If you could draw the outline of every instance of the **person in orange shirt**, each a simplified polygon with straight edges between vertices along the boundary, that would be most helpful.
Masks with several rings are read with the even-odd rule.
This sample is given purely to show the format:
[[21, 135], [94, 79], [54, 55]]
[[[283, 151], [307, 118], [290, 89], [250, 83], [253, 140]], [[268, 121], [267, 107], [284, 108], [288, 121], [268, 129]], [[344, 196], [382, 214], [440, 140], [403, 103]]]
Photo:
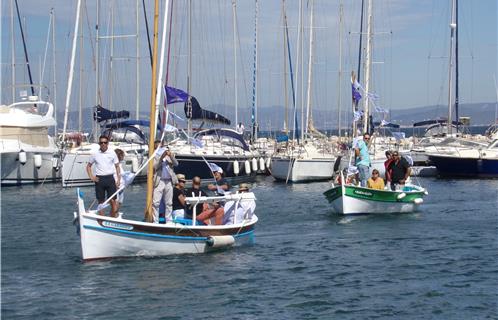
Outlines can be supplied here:
[[376, 169], [375, 168], [372, 172], [372, 176], [367, 181], [367, 187], [372, 189], [383, 190], [385, 186], [384, 181], [379, 175], [379, 171]]

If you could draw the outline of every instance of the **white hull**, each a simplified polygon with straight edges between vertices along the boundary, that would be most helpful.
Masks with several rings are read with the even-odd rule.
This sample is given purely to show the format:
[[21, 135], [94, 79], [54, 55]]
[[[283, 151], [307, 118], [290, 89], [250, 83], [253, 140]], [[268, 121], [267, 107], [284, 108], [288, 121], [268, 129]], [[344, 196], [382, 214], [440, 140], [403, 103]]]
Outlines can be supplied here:
[[420, 205], [414, 203], [392, 202], [387, 203], [378, 201], [369, 201], [369, 200], [353, 198], [348, 196], [342, 196], [332, 202], [332, 208], [335, 213], [344, 214], [344, 215], [353, 214], [362, 214], [366, 213], [370, 214], [397, 213], [407, 213], [416, 211]]
[[[44, 153], [40, 152], [26, 152], [26, 163], [22, 165], [19, 161], [19, 152], [5, 152], [1, 153], [1, 185], [13, 185], [28, 184], [50, 182], [54, 182], [60, 178], [60, 174], [57, 167], [54, 169], [52, 161], [56, 150], [53, 152], [48, 152]], [[35, 166], [34, 154], [40, 155], [42, 160], [41, 166], [39, 167]]]
[[333, 174], [333, 169], [335, 161], [335, 158], [321, 158], [299, 159], [292, 159], [288, 157], [273, 157], [271, 160], [271, 175], [277, 180], [296, 182], [304, 182], [326, 180], [331, 179]]
[[[91, 155], [94, 150], [98, 150], [99, 146], [96, 144], [83, 146], [65, 153], [63, 157], [61, 178], [62, 178], [62, 187], [71, 187], [93, 185], [93, 182], [89, 179], [86, 168]], [[125, 158], [123, 166], [124, 171], [135, 172], [147, 159], [147, 146], [137, 144], [121, 143], [111, 143], [109, 148], [113, 149], [120, 148], [125, 152]], [[146, 176], [146, 171], [144, 170], [136, 177], [138, 178]]]
[[[150, 256], [163, 256], [179, 254], [185, 254], [202, 253], [217, 249], [227, 248], [236, 245], [253, 242], [254, 226], [259, 219], [253, 214], [251, 219], [237, 224], [217, 226], [189, 226], [177, 223], [157, 224], [97, 215], [95, 211], [86, 211], [80, 194], [79, 193], [78, 202], [77, 227], [81, 240], [82, 257], [83, 261], [123, 257]], [[214, 237], [223, 240], [215, 244], [209, 243]], [[224, 243], [228, 239], [233, 240]]]

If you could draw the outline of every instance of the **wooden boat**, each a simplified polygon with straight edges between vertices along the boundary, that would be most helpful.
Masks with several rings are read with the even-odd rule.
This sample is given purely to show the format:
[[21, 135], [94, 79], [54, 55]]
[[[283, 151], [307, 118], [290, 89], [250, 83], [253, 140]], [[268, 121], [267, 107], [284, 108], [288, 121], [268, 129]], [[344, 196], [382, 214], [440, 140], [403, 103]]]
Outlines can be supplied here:
[[[83, 194], [78, 187], [78, 212], [74, 212], [75, 218], [74, 223], [80, 236], [81, 241], [82, 257], [84, 261], [122, 257], [145, 256], [161, 256], [177, 254], [184, 254], [203, 253], [218, 249], [228, 248], [232, 246], [252, 243], [254, 230], [258, 217], [250, 212], [244, 212], [244, 219], [225, 225], [196, 225], [194, 208], [194, 220], [180, 219], [164, 224], [151, 223], [123, 218], [121, 212], [118, 218], [99, 215], [97, 211], [85, 209]], [[236, 203], [240, 201], [254, 201], [255, 197], [252, 192], [225, 195], [220, 197], [187, 197], [187, 203], [194, 204], [207, 202], [232, 201]]]
[[335, 186], [325, 192], [324, 194], [336, 213], [347, 215], [352, 214], [367, 214], [390, 213], [407, 213], [416, 211], [423, 202], [423, 197], [428, 194], [425, 188], [413, 185], [406, 185], [401, 191], [381, 190], [372, 189], [348, 184]]

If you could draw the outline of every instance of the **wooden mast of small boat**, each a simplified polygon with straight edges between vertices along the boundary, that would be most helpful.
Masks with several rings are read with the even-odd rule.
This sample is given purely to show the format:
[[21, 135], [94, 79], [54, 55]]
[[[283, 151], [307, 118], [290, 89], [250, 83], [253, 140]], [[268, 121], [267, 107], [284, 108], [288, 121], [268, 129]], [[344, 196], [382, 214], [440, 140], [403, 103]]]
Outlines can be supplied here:
[[[151, 92], [150, 117], [150, 128], [149, 145], [148, 149], [149, 153], [149, 158], [153, 156], [156, 126], [156, 118], [155, 116], [156, 112], [155, 99], [157, 87], [156, 82], [158, 41], [159, 6], [159, 0], [155, 0], [154, 11], [154, 20], [153, 43], [152, 75]], [[145, 219], [148, 223], [153, 221], [152, 201], [153, 187], [153, 174], [154, 162], [150, 161], [148, 166], [147, 181], [147, 192], [145, 214]]]

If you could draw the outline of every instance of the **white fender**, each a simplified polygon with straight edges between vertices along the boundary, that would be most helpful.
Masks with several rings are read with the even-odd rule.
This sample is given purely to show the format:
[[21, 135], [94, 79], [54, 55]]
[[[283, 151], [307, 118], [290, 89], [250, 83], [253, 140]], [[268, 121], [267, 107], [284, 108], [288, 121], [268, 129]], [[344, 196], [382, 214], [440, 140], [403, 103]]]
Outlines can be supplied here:
[[251, 171], [251, 166], [249, 160], [246, 160], [244, 163], [245, 169], [245, 173], [248, 175], [250, 175]]
[[265, 161], [262, 157], [260, 158], [259, 159], [259, 170], [261, 171], [265, 171]]
[[239, 163], [236, 159], [233, 163], [233, 170], [235, 175], [238, 175], [240, 171]]
[[269, 156], [266, 160], [266, 168], [269, 169], [270, 169], [271, 163], [271, 159]]
[[139, 162], [137, 157], [133, 157], [131, 160], [131, 169], [132, 173], [136, 173], [138, 171], [139, 167]]
[[401, 193], [397, 196], [397, 199], [399, 200], [403, 199], [406, 195], [407, 194], [403, 192]]
[[39, 154], [35, 154], [34, 157], [34, 163], [35, 167], [39, 169], [42, 165], [42, 156]]
[[415, 198], [413, 201], [414, 203], [418, 205], [423, 203], [423, 199], [421, 198]]
[[52, 164], [52, 168], [57, 170], [59, 167], [59, 157], [54, 155], [52, 158], [51, 162]]
[[25, 151], [21, 150], [19, 153], [19, 161], [23, 166], [27, 161], [27, 155]]
[[258, 169], [258, 162], [256, 158], [252, 158], [252, 171], [256, 172]]

